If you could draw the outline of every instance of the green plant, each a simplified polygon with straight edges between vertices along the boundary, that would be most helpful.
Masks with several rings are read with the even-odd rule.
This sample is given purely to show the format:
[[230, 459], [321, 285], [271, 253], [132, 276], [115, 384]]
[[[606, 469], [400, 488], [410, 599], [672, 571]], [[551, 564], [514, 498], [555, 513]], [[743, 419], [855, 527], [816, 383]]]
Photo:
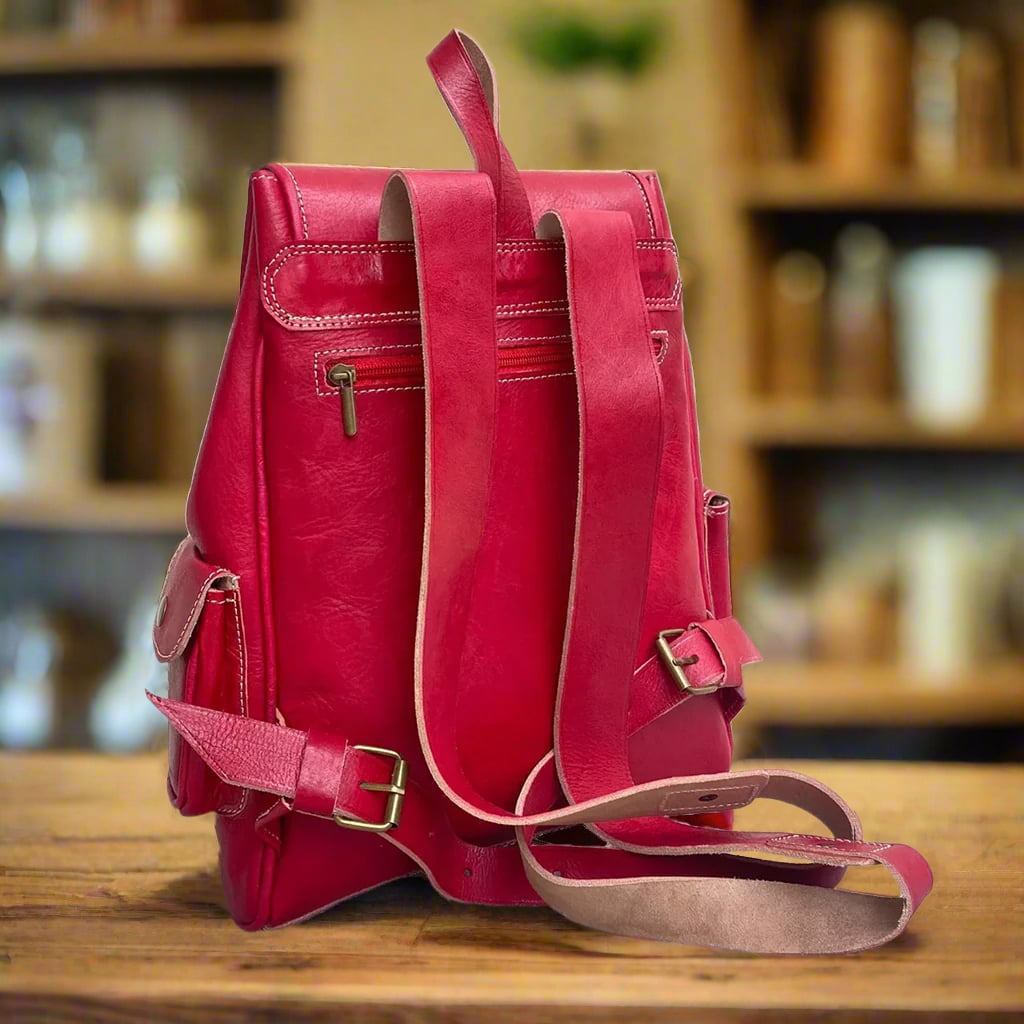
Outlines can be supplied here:
[[551, 8], [540, 8], [524, 19], [516, 29], [516, 37], [521, 49], [528, 59], [549, 72], [568, 75], [598, 68], [606, 68], [628, 77], [638, 76], [653, 60], [661, 40], [661, 22], [652, 14], [634, 17], [613, 24], [588, 18], [580, 14]]

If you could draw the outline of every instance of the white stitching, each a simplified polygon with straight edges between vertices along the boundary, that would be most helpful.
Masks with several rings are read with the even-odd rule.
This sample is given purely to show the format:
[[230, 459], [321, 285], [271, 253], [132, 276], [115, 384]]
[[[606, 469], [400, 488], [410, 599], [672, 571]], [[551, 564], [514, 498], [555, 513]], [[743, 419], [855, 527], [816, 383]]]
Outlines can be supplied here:
[[363, 389], [358, 392], [358, 394], [370, 394], [388, 392], [413, 391], [420, 391], [424, 390], [424, 385], [411, 385], [409, 386], [383, 387]]
[[242, 788], [241, 793], [241, 798], [235, 807], [227, 807], [223, 810], [218, 808], [216, 813], [226, 818], [235, 818], [241, 815], [246, 808], [250, 795], [252, 791], [247, 788]]
[[501, 304], [497, 306], [500, 316], [500, 311], [506, 311], [513, 312], [523, 310], [528, 310], [547, 311], [548, 308], [560, 310], [567, 310], [567, 302], [555, 301], [549, 299], [543, 300], [534, 300], [516, 303], [511, 303]]
[[[216, 569], [208, 575], [208, 576], [201, 585], [191, 609], [183, 624], [178, 636], [172, 645], [170, 650], [173, 652], [178, 646], [187, 631], [193, 616], [201, 601], [205, 599], [207, 586], [221, 573], [227, 571], [222, 569]], [[162, 651], [158, 648], [158, 652], [165, 657], [170, 656]]]
[[259, 829], [264, 819], [273, 811], [278, 807], [279, 803], [284, 802], [282, 798], [278, 796], [266, 809], [257, 816], [254, 823], [254, 828]]
[[[381, 352], [395, 350], [421, 349], [421, 342], [411, 342], [409, 343], [346, 347], [317, 350], [314, 354], [316, 358], [322, 355], [351, 355]], [[515, 348], [526, 342], [544, 341], [553, 342], [571, 340], [571, 334], [557, 334], [555, 335], [530, 336], [498, 338], [498, 344], [500, 348]], [[668, 333], [667, 330], [653, 333]]]
[[718, 810], [731, 809], [748, 806], [752, 802], [754, 798], [727, 803], [710, 802], [700, 807], [693, 806], [687, 809], [678, 809], [668, 808], [663, 813], [673, 816], [688, 816], [693, 813], [711, 813]]
[[571, 334], [559, 334], [555, 335], [511, 337], [498, 339], [499, 347], [502, 347], [502, 342], [506, 343], [505, 347], [515, 347], [524, 342], [539, 341], [562, 341], [571, 340]]
[[665, 361], [670, 345], [670, 337], [669, 330], [659, 329], [651, 331], [652, 338], [660, 336], [664, 336], [656, 356], [656, 362], [659, 366]]
[[535, 252], [557, 252], [561, 250], [563, 244], [557, 241], [537, 240], [533, 242], [529, 240], [521, 240], [514, 243], [506, 242], [499, 242], [496, 250], [500, 253]]
[[294, 186], [300, 210], [303, 229], [303, 237], [309, 239], [309, 231], [303, 197], [301, 190], [295, 177], [290, 168], [286, 165], [282, 165], [292, 181]]
[[[307, 254], [320, 253], [375, 252], [379, 253], [396, 252], [413, 254], [415, 248], [414, 243], [407, 241], [379, 241], [356, 243], [299, 242], [290, 243], [287, 247], [290, 252]], [[496, 248], [499, 253], [536, 252], [560, 252], [565, 245], [561, 241], [539, 240], [498, 241]], [[677, 246], [673, 239], [653, 239], [638, 239], [636, 243], [637, 248], [654, 251], [677, 252]], [[278, 179], [272, 174], [255, 175], [253, 180]]]
[[256, 173], [251, 176], [251, 181], [272, 180], [278, 180], [275, 174], [268, 173]]
[[640, 191], [643, 198], [651, 235], [652, 238], [656, 237], [656, 231], [654, 218], [650, 200], [644, 187], [638, 176], [633, 172], [628, 170], [623, 172], [633, 180]]
[[[691, 810], [677, 810], [667, 806], [662, 813], [668, 815], [687, 815], [693, 812], [700, 813], [713, 812], [720, 809], [729, 809], [747, 806], [758, 798], [759, 794], [755, 786], [749, 785], [742, 786], [731, 786], [714, 789], [714, 795], [722, 794], [729, 796], [735, 794], [745, 794], [743, 798], [731, 803], [708, 802], [701, 807], [695, 807]], [[673, 794], [669, 794], [664, 799], [665, 804], [670, 804]], [[680, 796], [688, 798], [693, 794], [684, 791]]]
[[[336, 355], [340, 356], [366, 354], [397, 350], [419, 350], [423, 347], [419, 341], [410, 343], [334, 348], [314, 351], [314, 371], [319, 394], [319, 383], [320, 357], [326, 355]], [[515, 337], [498, 339], [499, 348], [512, 348], [519, 347], [522, 343], [539, 341], [556, 342], [571, 340], [571, 335], [565, 334], [554, 335]], [[667, 331], [653, 333], [668, 333]]]
[[269, 265], [280, 259], [286, 260], [295, 255], [307, 255], [356, 252], [383, 253], [391, 252], [413, 254], [415, 243], [399, 241], [377, 241], [360, 243], [327, 243], [295, 242], [282, 247], [270, 261]]
[[837, 844], [851, 845], [865, 848], [873, 852], [881, 852], [891, 848], [892, 843], [881, 843], [847, 839], [800, 834], [785, 834], [767, 838], [767, 842], [774, 844], [782, 844], [792, 840], [795, 845], [804, 845], [808, 840], [813, 848], [821, 848], [822, 844], [830, 845]]
[[342, 323], [350, 321], [392, 321], [403, 318], [412, 324], [418, 321], [419, 309], [408, 311], [390, 311], [366, 313], [334, 314], [315, 316], [293, 314], [284, 309], [276, 294], [276, 278], [292, 257], [291, 251], [269, 277], [269, 296], [267, 292], [268, 274], [273, 261], [267, 267], [264, 273], [264, 295], [268, 303], [286, 321], [320, 322], [337, 321]]
[[[361, 351], [350, 349], [340, 349], [336, 350], [318, 350], [314, 355], [314, 384], [315, 392], [318, 397], [328, 397], [337, 396], [340, 392], [340, 388], [327, 385], [325, 390], [321, 388], [323, 364], [320, 360], [319, 356], [329, 354], [344, 355]], [[423, 390], [423, 385], [368, 388], [360, 388], [355, 392], [360, 395], [385, 392]], [[498, 382], [503, 383], [519, 380], [537, 380], [557, 376], [573, 376], [575, 371], [567, 371], [551, 374], [543, 374], [524, 376], [514, 376], [499, 377]], [[410, 368], [410, 375], [415, 374], [418, 368]], [[409, 347], [420, 347], [417, 345]]]
[[247, 698], [245, 682], [245, 656], [243, 648], [241, 624], [238, 607], [238, 602], [231, 598], [227, 603], [232, 603], [236, 629], [236, 636], [239, 658], [240, 669], [239, 674], [239, 683], [240, 713], [247, 718]]
[[522, 313], [537, 315], [547, 314], [558, 315], [568, 314], [568, 302], [549, 302], [545, 300], [538, 300], [534, 303], [504, 304], [496, 307], [496, 315], [500, 318], [513, 318]]
[[662, 306], [666, 305], [670, 307], [675, 306], [679, 302], [682, 292], [682, 278], [678, 277], [669, 296], [649, 297], [645, 296], [645, 300], [648, 307]]
[[[219, 574], [232, 575], [229, 571], [223, 568], [219, 568], [211, 572], [201, 586], [191, 609], [174, 644], [170, 647], [170, 652], [174, 652], [185, 635], [194, 614], [199, 604], [206, 597], [206, 588]], [[154, 645], [159, 655], [165, 658], [171, 658], [173, 653], [164, 653], [154, 637]]]
[[[242, 641], [241, 623], [238, 608], [238, 603], [233, 597], [217, 603], [229, 603], [233, 606], [239, 661], [239, 698], [240, 712], [243, 716], [247, 716], [247, 706], [245, 676], [245, 659]], [[239, 815], [244, 809], [248, 801], [250, 790], [242, 789], [241, 798], [235, 807], [217, 812], [226, 817], [234, 817]]]
[[[245, 659], [242, 641], [242, 633], [237, 600], [233, 597], [228, 597], [221, 601], [215, 601], [211, 603], [224, 604], [231, 604], [233, 608], [239, 663], [239, 701], [240, 713], [243, 717], [247, 717], [247, 706], [245, 676]], [[239, 815], [245, 808], [249, 794], [249, 790], [243, 788], [238, 803], [234, 806], [217, 812], [226, 817], [233, 817]]]
[[[323, 350], [315, 352], [313, 367], [315, 392], [320, 398], [329, 392], [321, 391], [320, 383], [321, 375], [321, 368], [320, 355], [332, 350]], [[334, 389], [329, 393], [340, 394], [340, 387]]]
[[[317, 350], [314, 354], [313, 366], [315, 391], [318, 397], [332, 397], [340, 394], [340, 388], [328, 386], [326, 390], [321, 390], [321, 371], [323, 364], [319, 361], [322, 355], [343, 355], [377, 351], [378, 349], [343, 348], [339, 349]], [[546, 374], [499, 376], [498, 384], [518, 381], [537, 380], [576, 375], [574, 370]], [[358, 395], [379, 393], [424, 390], [423, 384], [391, 387], [363, 388], [357, 390]], [[670, 340], [668, 331], [663, 329], [651, 331], [652, 339], [660, 335], [665, 335], [656, 355], [656, 362], [660, 365], [664, 360], [668, 352]], [[538, 336], [533, 338], [516, 340], [549, 340], [572, 337], [566, 334], [555, 336]], [[405, 345], [379, 346], [380, 350], [392, 348], [420, 348], [418, 342]], [[409, 372], [415, 372], [412, 367]]]
[[[413, 253], [415, 249], [414, 243], [409, 241], [374, 241], [358, 243], [295, 242], [287, 245], [288, 252], [302, 254], [359, 252], [380, 253]], [[563, 243], [556, 241], [528, 240], [498, 241], [496, 248], [499, 253], [561, 251]], [[669, 245], [674, 246], [672, 240], [660, 240], [653, 242], [641, 240], [637, 244], [646, 248]]]
[[[513, 376], [499, 378], [498, 383], [503, 384], [527, 381], [548, 379], [558, 377], [574, 376], [574, 371], [563, 371], [555, 373], [524, 376]], [[424, 385], [401, 386], [358, 389], [356, 394], [361, 396], [369, 394], [414, 391], [424, 391]], [[317, 391], [319, 397], [333, 397], [337, 395], [340, 389], [334, 389], [325, 392]]]
[[[383, 311], [368, 313], [305, 315], [289, 313], [277, 300], [273, 279], [271, 283], [272, 299], [268, 297], [268, 302], [285, 324], [296, 322], [344, 326], [350, 323], [372, 325], [392, 325], [401, 324], [414, 325], [419, 322], [419, 310]], [[561, 315], [568, 313], [568, 304], [564, 302], [551, 302], [547, 300], [537, 300], [529, 303], [505, 304], [496, 306], [496, 316], [505, 319], [514, 318], [522, 314], [542, 315], [546, 314]], [[681, 287], [678, 283], [669, 297], [645, 297], [646, 306], [652, 310], [671, 310], [678, 306]]]
[[[318, 350], [314, 355], [314, 361], [313, 365], [315, 390], [318, 397], [337, 396], [340, 392], [340, 387], [332, 387], [325, 381], [326, 390], [321, 389], [322, 376], [320, 371], [326, 368], [319, 358], [321, 355], [334, 354], [344, 355], [358, 350], [343, 349], [339, 350]], [[398, 387], [386, 389], [370, 389], [362, 388], [358, 389], [357, 394], [365, 394], [383, 390], [422, 390], [422, 385], [414, 387]], [[415, 377], [420, 367], [411, 367], [409, 376]], [[410, 347], [419, 348], [419, 344]]]
[[575, 376], [575, 371], [563, 371], [553, 373], [522, 376], [516, 376], [504, 378], [499, 378], [499, 383], [508, 383], [532, 380], [540, 380], [560, 377]]
[[[263, 274], [263, 296], [269, 307], [286, 323], [295, 322], [344, 325], [350, 322], [395, 323], [418, 323], [419, 309], [410, 310], [312, 315], [294, 314], [285, 309], [276, 292], [276, 278], [294, 256], [334, 252], [367, 251], [384, 251], [383, 246], [400, 247], [390, 251], [410, 251], [411, 243], [393, 243], [299, 244], [293, 245], [275, 255], [267, 265]], [[553, 303], [549, 300], [536, 300], [532, 302], [505, 304], [496, 307], [497, 317], [515, 316], [518, 312], [531, 312], [535, 314], [568, 312], [567, 302]], [[682, 290], [682, 279], [678, 276], [669, 297], [644, 297], [649, 308], [673, 308], [678, 304]], [[280, 263], [270, 272], [278, 258]]]
[[[379, 241], [356, 243], [334, 243], [305, 241], [288, 243], [271, 260], [294, 254], [316, 254], [357, 252], [376, 253], [414, 253], [414, 243], [405, 241]], [[538, 240], [531, 243], [529, 239], [515, 242], [497, 242], [496, 250], [501, 253], [561, 251], [564, 243], [556, 241]], [[676, 252], [677, 246], [673, 239], [653, 239], [638, 239], [635, 244], [640, 250]], [[276, 179], [274, 175], [255, 176], [253, 180]]]
[[417, 349], [421, 348], [421, 342], [413, 342], [409, 343], [353, 347], [334, 348], [323, 350], [317, 350], [315, 354], [317, 356], [331, 354], [343, 355], [348, 354], [373, 353], [390, 350], [403, 349]]

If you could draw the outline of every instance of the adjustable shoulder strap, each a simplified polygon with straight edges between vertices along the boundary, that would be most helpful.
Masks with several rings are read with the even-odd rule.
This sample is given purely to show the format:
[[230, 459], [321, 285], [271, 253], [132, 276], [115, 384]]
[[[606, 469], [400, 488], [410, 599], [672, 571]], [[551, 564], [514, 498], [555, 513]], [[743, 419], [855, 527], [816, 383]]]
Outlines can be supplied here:
[[[547, 213], [540, 223], [541, 234], [564, 236], [571, 322], [580, 408], [580, 467], [573, 580], [559, 693], [555, 749], [562, 789], [573, 800], [587, 800], [633, 784], [626, 750], [629, 680], [636, 653], [649, 556], [660, 436], [661, 385], [651, 352], [631, 222], [620, 214], [598, 211]], [[819, 819], [832, 818], [833, 839], [789, 834], [727, 833], [639, 813], [631, 821], [610, 814], [599, 830], [615, 847], [648, 856], [630, 879], [551, 870], [542, 863], [546, 848], [530, 846], [537, 825], [516, 828], [530, 882], [556, 910], [589, 926], [645, 937], [767, 952], [834, 952], [858, 950], [882, 943], [900, 932], [930, 888], [931, 875], [922, 857], [910, 848], [862, 842], [858, 822], [834, 812], [847, 809], [840, 801], [836, 807], [819, 806]], [[901, 897], [889, 899], [828, 888], [804, 878], [792, 884], [745, 859], [746, 875], [727, 851], [771, 854], [772, 850], [820, 864], [880, 863], [897, 879]], [[807, 781], [773, 773], [761, 795], [799, 803]], [[517, 810], [529, 818], [544, 806], [543, 765], [524, 789]], [[739, 773], [717, 776], [720, 791], [733, 806], [747, 801], [728, 799]], [[720, 856], [687, 871], [687, 859], [716, 851]], [[853, 835], [843, 834], [848, 820], [854, 821]], [[675, 877], [702, 871], [712, 877]]]
[[627, 754], [630, 681], [635, 669], [648, 582], [663, 436], [662, 384], [654, 354], [637, 259], [635, 234], [629, 214], [588, 209], [546, 213], [538, 226], [541, 236], [564, 238], [568, 296], [578, 396], [579, 462], [573, 564], [555, 723], [557, 765], [566, 796], [578, 802], [633, 785]]
[[[580, 922], [635, 934], [744, 949], [820, 952], [863, 947], [883, 942], [900, 930], [931, 884], [926, 865], [913, 850], [862, 843], [857, 820], [833, 793], [795, 774], [764, 772], [762, 785], [751, 788], [737, 772], [636, 786], [629, 772], [626, 748], [629, 682], [635, 664], [649, 555], [661, 438], [661, 382], [650, 346], [632, 226], [625, 214], [570, 210], [546, 219], [544, 228], [565, 237], [569, 299], [580, 408], [581, 449], [574, 568], [559, 689], [556, 752], [537, 765], [512, 816], [478, 792], [462, 770], [453, 731], [453, 702], [463, 679], [461, 641], [473, 609], [473, 573], [486, 519], [494, 440], [496, 386], [492, 261], [481, 255], [485, 183], [453, 180], [436, 172], [403, 172], [385, 194], [384, 224], [403, 184], [415, 241], [420, 288], [427, 410], [426, 524], [416, 661], [416, 704], [423, 749], [434, 780], [448, 798], [477, 818], [516, 827], [530, 881], [552, 906]], [[891, 900], [803, 885], [779, 885], [779, 866], [761, 867], [762, 877], [728, 878], [729, 885], [692, 878], [665, 885], [695, 855], [748, 853], [774, 855], [781, 851], [838, 869], [825, 884], [834, 885], [848, 864], [880, 863], [900, 880], [901, 897]], [[726, 795], [725, 806], [744, 806], [761, 794], [809, 808], [832, 829], [836, 838], [723, 832], [667, 820], [703, 809], [700, 798]], [[587, 877], [544, 866], [542, 857], [565, 857], [529, 846], [536, 827], [595, 822], [619, 849], [593, 852]], [[453, 302], [431, 286], [440, 268], [465, 267], [467, 260], [479, 269]], [[728, 662], [712, 634], [704, 634], [704, 656]], [[615, 875], [600, 877], [601, 853], [614, 854]], [[727, 857], [717, 864], [722, 873], [744, 873]], [[639, 877], [622, 880], [626, 857]], [[471, 402], [472, 414], [453, 413], [453, 406]], [[463, 321], [475, 325], [472, 339], [461, 329]], [[743, 865], [756, 876], [758, 863]]]

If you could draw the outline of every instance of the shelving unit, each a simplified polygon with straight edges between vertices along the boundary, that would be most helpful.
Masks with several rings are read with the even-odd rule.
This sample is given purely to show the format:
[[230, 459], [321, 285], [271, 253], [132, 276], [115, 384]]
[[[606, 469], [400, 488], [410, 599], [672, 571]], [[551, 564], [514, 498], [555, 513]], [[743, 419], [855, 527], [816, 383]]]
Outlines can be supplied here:
[[141, 73], [206, 70], [285, 69], [294, 58], [293, 36], [280, 22], [203, 25], [166, 31], [110, 32], [78, 36], [55, 32], [9, 35], [0, 38], [0, 77], [47, 75]]
[[239, 286], [239, 273], [236, 265], [213, 265], [187, 273], [148, 273], [132, 270], [119, 274], [33, 274], [16, 276], [0, 273], [0, 302], [31, 308], [54, 305], [69, 306], [84, 309], [128, 310], [149, 309], [163, 310], [230, 309], [236, 300]]
[[910, 420], [900, 408], [883, 402], [840, 401], [828, 402], [788, 400], [784, 402], [752, 402], [746, 411], [740, 427], [747, 444], [758, 451], [780, 448], [816, 448], [989, 451], [1019, 451], [1024, 443], [1024, 411], [991, 416], [966, 428], [938, 429], [925, 427]]
[[16, 497], [0, 496], [0, 527], [15, 530], [124, 533], [178, 533], [184, 531], [184, 513], [187, 490], [184, 486], [135, 484], [105, 484], [69, 494]]
[[[210, 217], [211, 261], [186, 272], [148, 272], [130, 267], [90, 273], [0, 272], [0, 307], [19, 317], [69, 317], [95, 326], [97, 339], [108, 341], [116, 359], [140, 361], [134, 369], [104, 364], [101, 374], [111, 373], [117, 402], [137, 402], [140, 410], [166, 399], [163, 372], [182, 390], [194, 369], [206, 377], [215, 370], [238, 293], [241, 216], [227, 176], [236, 176], [243, 199], [245, 170], [301, 151], [301, 133], [296, 127], [306, 94], [295, 86], [309, 38], [299, 36], [318, 0], [290, 0], [277, 20], [198, 24], [180, 29], [76, 35], [66, 32], [0, 35], [0, 79], [8, 94], [47, 114], [47, 104], [86, 103], [99, 93], [135, 119], [135, 139], [141, 105], [167, 95], [175, 110], [203, 119], [212, 166], [225, 166], [223, 192], [213, 173], [199, 183], [196, 201]], [[179, 478], [188, 454], [173, 462], [166, 452], [184, 444], [180, 423], [157, 440], [159, 465], [141, 467], [138, 475], [170, 477], [146, 483], [97, 482], [67, 492], [0, 496], [0, 615], [34, 608], [45, 614], [67, 610], [87, 629], [140, 641], [129, 632], [155, 593], [172, 549], [184, 532], [187, 483]], [[135, 167], [148, 167], [144, 124], [141, 141], [114, 135], [121, 149], [113, 163], [123, 186]], [[139, 451], [154, 438], [148, 418], [131, 415], [123, 429], [140, 431]], [[130, 461], [109, 472], [120, 477], [133, 474]], [[164, 347], [183, 341], [181, 352]], [[126, 459], [137, 458], [128, 442]]]
[[[108, 88], [156, 87], [173, 90], [200, 76], [230, 90], [236, 82], [251, 82], [254, 72], [262, 75], [267, 98], [263, 116], [276, 125], [277, 139], [295, 143], [284, 108], [297, 102], [292, 83], [300, 49], [297, 29], [311, 4], [295, 2], [285, 17], [266, 21], [207, 23], [168, 30], [108, 31], [79, 35], [57, 30], [0, 35], [0, 81], [17, 83], [20, 89], [45, 88], [48, 96], [78, 89], [81, 83], [102, 77]], [[54, 310], [115, 318], [123, 314], [179, 314], [215, 311], [229, 317], [239, 292], [238, 258], [233, 258], [185, 272], [147, 272], [130, 268], [116, 272], [59, 274], [48, 272], [14, 274], [0, 270], [0, 305], [22, 314]], [[98, 482], [83, 492], [57, 496], [0, 497], [0, 542], [5, 531], [41, 530], [166, 535], [160, 543], [184, 530], [185, 484], [127, 484]], [[265, 160], [281, 155], [267, 151]]]
[[[756, 151], [755, 50], [761, 43], [755, 23], [769, 5], [752, 0], [710, 0], [702, 5], [699, 24], [702, 46], [708, 57], [699, 83], [706, 102], [704, 160], [716, 170], [699, 180], [699, 210], [703, 335], [712, 342], [698, 345], [697, 362], [706, 479], [733, 499], [734, 582], [739, 602], [754, 570], [777, 556], [779, 501], [785, 500], [786, 476], [798, 464], [804, 483], [839, 458], [895, 458], [906, 452], [971, 458], [1012, 457], [1024, 452], [1024, 409], [1002, 409], [965, 429], [931, 430], [910, 420], [898, 405], [883, 399], [790, 400], [761, 395], [757, 369], [765, 319], [764, 290], [768, 261], [795, 224], [802, 247], [825, 251], [839, 224], [848, 219], [909, 218], [935, 236], [949, 219], [969, 231], [973, 218], [988, 225], [1016, 217], [1024, 231], [1024, 169], [934, 178], [907, 170], [884, 171], [871, 178], [852, 179], [808, 163], [762, 161]], [[772, 663], [752, 668], [748, 679], [753, 699], [744, 716], [748, 726], [926, 725], [936, 726], [1021, 724], [1024, 720], [1024, 660], [1010, 658], [981, 663], [968, 675], [944, 679], [912, 678], [899, 664]], [[908, 4], [908, 14], [920, 16], [920, 9]]]
[[737, 204], [749, 211], [791, 211], [802, 210], [887, 211], [891, 210], [1024, 212], [1024, 172], [1010, 171], [956, 176], [947, 179], [906, 172], [886, 173], [871, 181], [849, 180], [834, 177], [819, 169], [793, 165], [770, 165], [737, 174], [735, 187]]

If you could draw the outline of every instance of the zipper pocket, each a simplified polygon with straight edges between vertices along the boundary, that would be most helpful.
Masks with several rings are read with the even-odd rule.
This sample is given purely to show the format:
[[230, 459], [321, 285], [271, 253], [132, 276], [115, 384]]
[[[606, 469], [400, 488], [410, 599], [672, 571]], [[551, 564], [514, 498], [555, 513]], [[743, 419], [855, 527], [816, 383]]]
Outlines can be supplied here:
[[[358, 429], [356, 395], [359, 391], [376, 389], [385, 386], [423, 386], [423, 364], [419, 354], [402, 355], [380, 355], [354, 356], [352, 362], [339, 362], [328, 366], [325, 376], [329, 387], [337, 388], [340, 396], [343, 429], [346, 436], [354, 437]], [[572, 347], [568, 344], [550, 344], [546, 345], [514, 346], [498, 349], [498, 370], [534, 370], [544, 372], [557, 371], [560, 367], [571, 371], [573, 363]]]

